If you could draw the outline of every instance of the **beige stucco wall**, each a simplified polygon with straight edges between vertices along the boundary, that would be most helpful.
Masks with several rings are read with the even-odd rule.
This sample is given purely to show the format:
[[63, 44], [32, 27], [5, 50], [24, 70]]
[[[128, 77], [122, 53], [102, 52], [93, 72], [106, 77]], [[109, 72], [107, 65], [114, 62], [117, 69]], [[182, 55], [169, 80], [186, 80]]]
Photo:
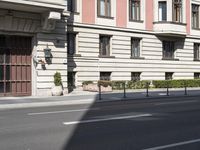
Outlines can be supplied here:
[[[62, 15], [62, 18], [59, 20], [55, 20], [55, 28], [50, 30], [44, 28], [44, 21], [47, 20], [48, 15], [46, 16], [47, 11], [41, 12], [31, 12], [21, 11], [9, 9], [0, 9], [0, 22], [1, 20], [0, 29], [0, 34], [19, 35], [24, 35], [33, 37], [32, 43], [32, 58], [36, 57], [39, 61], [39, 59], [45, 60], [44, 55], [44, 50], [47, 46], [47, 43], [52, 52], [52, 63], [49, 64], [45, 63], [45, 69], [41, 67], [41, 64], [36, 64], [33, 58], [32, 61], [32, 96], [47, 96], [51, 95], [51, 87], [54, 85], [53, 80], [53, 76], [56, 71], [60, 72], [62, 76], [64, 91], [67, 92], [67, 64], [63, 62], [67, 59], [66, 40], [66, 16]], [[60, 13], [65, 10], [59, 10], [58, 12]], [[43, 10], [42, 8], [39, 10]], [[51, 9], [48, 10], [51, 11]]]

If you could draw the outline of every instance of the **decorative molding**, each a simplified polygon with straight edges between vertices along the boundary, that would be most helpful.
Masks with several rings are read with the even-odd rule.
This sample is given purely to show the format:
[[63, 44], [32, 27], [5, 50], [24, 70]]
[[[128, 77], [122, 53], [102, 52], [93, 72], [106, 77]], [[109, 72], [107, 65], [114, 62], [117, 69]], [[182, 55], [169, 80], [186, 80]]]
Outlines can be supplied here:
[[0, 16], [0, 22], [1, 22], [0, 26], [0, 30], [7, 31], [25, 32], [29, 32], [34, 33], [39, 31], [40, 29], [40, 21], [38, 20], [31, 19], [27, 18], [23, 18], [23, 15], [22, 18], [17, 17], [9, 15], [4, 15], [6, 16]]
[[43, 28], [42, 26], [43, 30], [45, 30], [50, 31], [55, 29], [56, 21], [61, 19], [61, 13], [57, 12], [50, 11], [49, 13], [43, 14], [43, 20], [42, 24]]

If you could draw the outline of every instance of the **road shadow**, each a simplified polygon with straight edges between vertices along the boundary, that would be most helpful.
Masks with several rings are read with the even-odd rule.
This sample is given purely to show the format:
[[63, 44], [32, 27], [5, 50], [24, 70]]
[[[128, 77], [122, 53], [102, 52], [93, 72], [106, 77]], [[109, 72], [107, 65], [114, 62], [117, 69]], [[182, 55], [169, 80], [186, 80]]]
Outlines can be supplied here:
[[[67, 139], [65, 144], [62, 150], [134, 150], [139, 149], [139, 144], [141, 147], [141, 141], [137, 140], [137, 136], [139, 136], [139, 130], [147, 130], [146, 132], [150, 132], [145, 128], [148, 127], [152, 127], [152, 121], [156, 120], [160, 120], [159, 123], [162, 124], [162, 120], [158, 116], [156, 117], [128, 118], [126, 119], [112, 120], [112, 122], [106, 121], [98, 121], [86, 122], [93, 120], [103, 120], [108, 118], [112, 118], [118, 116], [127, 116], [136, 115], [147, 114], [146, 109], [140, 108], [133, 108], [133, 104], [136, 102], [140, 103], [143, 101], [143, 105], [150, 101], [146, 96], [146, 92], [145, 88], [143, 91], [133, 93], [126, 93], [127, 98], [133, 98], [128, 100], [124, 99], [124, 92], [116, 93], [102, 93], [101, 100], [99, 100], [99, 96], [97, 93], [94, 98], [94, 102], [89, 106], [87, 111], [83, 113], [78, 121], [79, 123], [66, 124], [67, 127], [71, 126], [71, 135]], [[170, 96], [184, 96], [184, 89], [177, 91], [169, 91], [169, 96], [166, 95], [166, 91], [156, 91], [150, 90], [149, 97], [158, 98], [165, 96], [168, 99], [162, 99], [165, 100], [170, 99]], [[154, 143], [153, 139], [144, 139], [146, 143]], [[188, 92], [190, 95], [199, 93], [197, 89], [192, 92], [194, 93]], [[110, 102], [102, 103], [98, 101], [101, 101], [109, 101]], [[112, 101], [110, 101], [111, 98], [116, 98]], [[148, 123], [143, 121], [148, 120]], [[138, 146], [136, 145], [138, 141]]]

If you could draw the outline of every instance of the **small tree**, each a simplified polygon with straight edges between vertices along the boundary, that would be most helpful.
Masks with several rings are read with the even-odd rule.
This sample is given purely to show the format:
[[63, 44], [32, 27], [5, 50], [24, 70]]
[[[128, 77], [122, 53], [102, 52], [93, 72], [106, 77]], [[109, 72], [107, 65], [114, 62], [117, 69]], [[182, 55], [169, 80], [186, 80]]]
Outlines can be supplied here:
[[54, 82], [55, 86], [61, 86], [62, 84], [61, 74], [58, 72], [57, 71], [54, 75]]

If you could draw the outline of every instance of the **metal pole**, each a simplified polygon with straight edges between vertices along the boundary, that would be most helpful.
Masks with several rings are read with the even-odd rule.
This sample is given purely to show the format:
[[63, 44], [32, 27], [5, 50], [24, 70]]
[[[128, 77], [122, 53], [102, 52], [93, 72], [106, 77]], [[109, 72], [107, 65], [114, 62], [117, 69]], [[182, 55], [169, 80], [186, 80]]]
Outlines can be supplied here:
[[169, 83], [167, 81], [167, 96], [169, 96]]
[[125, 82], [123, 83], [124, 93], [124, 98], [126, 98], [126, 91]]
[[149, 97], [149, 83], [147, 81], [146, 86], [146, 97]]
[[101, 100], [102, 99], [101, 94], [101, 85], [99, 83], [99, 100]]
[[184, 95], [187, 95], [187, 85], [185, 81], [185, 91]]

